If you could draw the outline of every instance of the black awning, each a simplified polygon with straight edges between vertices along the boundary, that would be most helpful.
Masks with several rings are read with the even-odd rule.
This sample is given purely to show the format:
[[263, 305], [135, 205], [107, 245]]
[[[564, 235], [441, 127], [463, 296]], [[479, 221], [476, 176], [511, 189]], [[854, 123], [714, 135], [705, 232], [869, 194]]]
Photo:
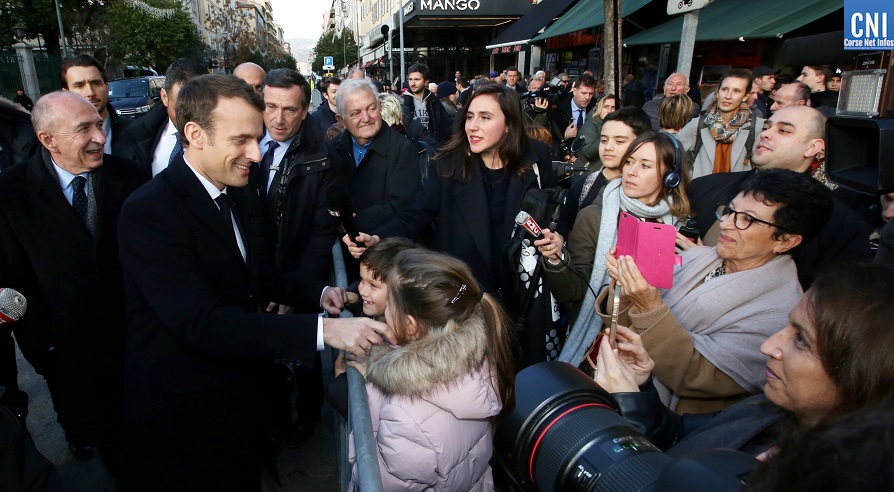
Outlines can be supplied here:
[[543, 0], [528, 13], [522, 17], [488, 44], [487, 49], [497, 48], [519, 44], [524, 44], [555, 19], [563, 14], [570, 6], [579, 0]]

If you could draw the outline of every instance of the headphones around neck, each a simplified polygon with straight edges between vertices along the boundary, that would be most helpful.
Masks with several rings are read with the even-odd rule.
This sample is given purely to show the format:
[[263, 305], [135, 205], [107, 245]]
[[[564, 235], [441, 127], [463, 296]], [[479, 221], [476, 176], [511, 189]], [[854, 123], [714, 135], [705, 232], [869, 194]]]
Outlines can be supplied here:
[[677, 188], [680, 184], [682, 179], [681, 173], [682, 163], [682, 152], [678, 142], [674, 136], [664, 133], [658, 133], [670, 141], [674, 147], [675, 151], [675, 159], [673, 169], [666, 174], [663, 181], [664, 187], [670, 190]]

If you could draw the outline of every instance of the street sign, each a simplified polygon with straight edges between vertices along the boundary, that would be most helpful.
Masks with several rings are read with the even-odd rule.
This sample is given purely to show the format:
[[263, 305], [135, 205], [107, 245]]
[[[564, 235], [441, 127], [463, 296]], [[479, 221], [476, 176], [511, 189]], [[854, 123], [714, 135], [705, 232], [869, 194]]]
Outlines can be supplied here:
[[667, 15], [673, 15], [701, 9], [713, 2], [713, 0], [668, 0], [667, 9]]
[[331, 56], [324, 56], [324, 64], [323, 69], [326, 70], [334, 70], [334, 66], [333, 57]]

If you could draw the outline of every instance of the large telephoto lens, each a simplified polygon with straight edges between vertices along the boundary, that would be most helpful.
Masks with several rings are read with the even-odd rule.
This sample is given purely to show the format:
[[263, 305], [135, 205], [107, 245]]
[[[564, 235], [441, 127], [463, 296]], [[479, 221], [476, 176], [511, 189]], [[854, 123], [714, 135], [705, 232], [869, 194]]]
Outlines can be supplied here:
[[499, 460], [520, 487], [526, 490], [547, 492], [558, 491], [650, 491], [657, 477], [670, 460], [620, 415], [617, 403], [613, 397], [575, 367], [563, 362], [543, 362], [524, 369], [516, 377], [516, 408], [497, 430], [495, 440], [495, 451]]

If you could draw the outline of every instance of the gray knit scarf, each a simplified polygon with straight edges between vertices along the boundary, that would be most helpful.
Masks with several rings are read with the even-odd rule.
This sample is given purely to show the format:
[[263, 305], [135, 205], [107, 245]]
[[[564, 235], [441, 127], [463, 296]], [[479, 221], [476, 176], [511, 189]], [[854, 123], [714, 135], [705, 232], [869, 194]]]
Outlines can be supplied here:
[[[626, 196], [621, 187], [622, 179], [617, 179], [610, 182], [604, 187], [602, 211], [598, 240], [589, 285], [598, 292], [609, 282], [608, 272], [604, 265], [606, 253], [616, 244], [619, 215], [622, 209], [642, 218], [662, 219], [664, 224], [675, 224], [669, 205], [670, 197], [653, 206], [649, 206], [639, 201]], [[558, 360], [566, 362], [576, 366], [582, 361], [587, 349], [591, 344], [602, 327], [602, 322], [595, 310], [595, 295], [588, 289], [581, 305], [579, 313], [566, 341]]]

